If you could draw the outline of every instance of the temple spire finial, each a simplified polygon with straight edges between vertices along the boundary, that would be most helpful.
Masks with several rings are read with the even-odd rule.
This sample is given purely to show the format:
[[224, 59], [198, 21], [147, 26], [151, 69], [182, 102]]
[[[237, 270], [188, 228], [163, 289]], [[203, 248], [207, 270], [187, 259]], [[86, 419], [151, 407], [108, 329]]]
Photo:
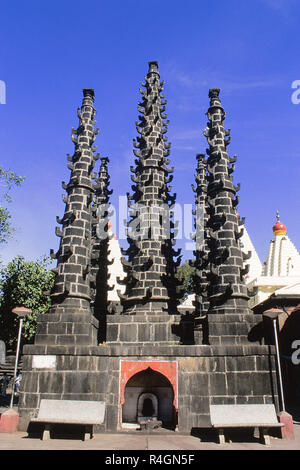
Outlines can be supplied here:
[[213, 88], [209, 89], [209, 98], [214, 99], [219, 99], [220, 88]]
[[94, 89], [90, 88], [83, 88], [83, 93], [84, 97], [90, 96], [94, 101], [95, 94]]
[[152, 72], [159, 73], [158, 70], [158, 62], [156, 61], [150, 61], [148, 62], [149, 68], [148, 73], [154, 73]]
[[286, 235], [287, 229], [285, 225], [280, 221], [280, 218], [278, 210], [276, 212], [276, 218], [277, 220], [272, 229], [275, 236], [279, 236], [278, 235], [282, 236]]

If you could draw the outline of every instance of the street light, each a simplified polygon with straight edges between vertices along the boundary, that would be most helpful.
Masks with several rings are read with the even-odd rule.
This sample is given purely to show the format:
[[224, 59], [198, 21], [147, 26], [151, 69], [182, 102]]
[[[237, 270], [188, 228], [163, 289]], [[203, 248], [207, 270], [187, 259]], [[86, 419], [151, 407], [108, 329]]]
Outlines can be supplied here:
[[17, 369], [18, 363], [20, 346], [21, 336], [23, 321], [24, 317], [33, 311], [23, 306], [21, 307], [17, 307], [12, 310], [12, 313], [16, 314], [19, 318], [19, 327], [17, 344], [17, 348], [15, 361], [14, 374], [12, 388], [10, 406], [11, 409], [13, 406], [14, 391], [16, 378]]
[[277, 362], [278, 372], [279, 383], [281, 399], [282, 407], [282, 411], [285, 412], [285, 403], [283, 389], [282, 378], [281, 365], [279, 349], [278, 337], [277, 326], [277, 318], [273, 318], [273, 326], [274, 334], [275, 346]]

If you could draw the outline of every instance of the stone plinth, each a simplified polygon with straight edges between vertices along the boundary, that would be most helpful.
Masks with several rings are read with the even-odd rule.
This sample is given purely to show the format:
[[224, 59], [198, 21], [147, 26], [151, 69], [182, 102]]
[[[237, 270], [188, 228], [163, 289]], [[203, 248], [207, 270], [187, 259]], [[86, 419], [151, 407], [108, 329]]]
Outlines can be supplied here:
[[203, 341], [204, 329], [202, 322], [198, 323], [193, 314], [186, 313], [178, 315], [161, 314], [155, 312], [132, 315], [110, 315], [106, 316], [107, 326], [106, 342], [110, 344], [130, 344], [146, 345], [149, 343], [159, 346], [167, 345], [186, 344], [201, 344], [206, 342]]
[[293, 417], [288, 413], [284, 411], [282, 411], [278, 414], [279, 422], [285, 425], [281, 428], [281, 435], [283, 439], [286, 439], [291, 440], [295, 439], [294, 428]]
[[264, 333], [262, 320], [262, 316], [250, 314], [210, 314], [208, 317], [208, 328], [209, 344], [226, 344], [231, 345], [248, 344], [253, 341], [261, 341], [263, 337]]
[[6, 411], [0, 416], [0, 432], [11, 433], [17, 432], [18, 426], [19, 415], [15, 410], [11, 409], [10, 409]]
[[38, 316], [37, 323], [37, 330], [35, 340], [36, 345], [48, 344], [57, 345], [65, 345], [76, 344], [80, 345], [97, 344], [97, 334], [98, 322], [89, 309], [89, 303], [83, 299], [71, 298], [67, 298], [63, 303], [54, 306], [50, 308], [49, 313]]
[[125, 343], [154, 343], [166, 343], [173, 342], [178, 343], [180, 339], [173, 330], [176, 330], [175, 325], [179, 324], [181, 319], [180, 315], [173, 315], [149, 314], [126, 315], [107, 315], [107, 342], [116, 344]]
[[[104, 424], [96, 428], [94, 432], [117, 431], [122, 429], [122, 408], [120, 390], [121, 361], [151, 362], [168, 361], [177, 363], [178, 411], [178, 431], [190, 432], [192, 428], [210, 427], [209, 404], [262, 404], [277, 403], [277, 389], [275, 372], [270, 373], [270, 365], [275, 371], [275, 352], [273, 347], [250, 344], [234, 346], [200, 345], [174, 345], [164, 346], [152, 345], [149, 341], [148, 345], [128, 344], [89, 346], [68, 346], [40, 345], [24, 347], [23, 364], [24, 380], [21, 387], [19, 411], [20, 415], [19, 430], [27, 430], [30, 420], [37, 412], [41, 398], [55, 399], [104, 401], [106, 405], [106, 415]], [[41, 369], [32, 366], [34, 355], [51, 356], [50, 367]], [[56, 356], [55, 362], [52, 356]]]

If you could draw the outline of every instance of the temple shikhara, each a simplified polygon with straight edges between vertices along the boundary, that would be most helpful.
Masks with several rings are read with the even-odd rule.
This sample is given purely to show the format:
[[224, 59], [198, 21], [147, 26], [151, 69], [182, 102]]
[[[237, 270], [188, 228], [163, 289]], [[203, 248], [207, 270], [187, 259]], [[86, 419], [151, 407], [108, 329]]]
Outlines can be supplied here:
[[167, 104], [157, 62], [151, 61], [141, 89], [141, 99], [138, 106], [137, 134], [133, 142], [133, 163], [130, 168], [132, 185], [128, 192], [127, 249], [120, 248], [111, 226], [109, 204], [111, 195], [115, 188], [110, 188], [109, 159], [96, 153], [94, 89], [83, 89], [82, 105], [77, 112], [79, 123], [77, 129], [72, 129], [73, 155], [68, 155], [69, 181], [63, 183], [65, 211], [57, 220], [58, 250], [51, 250], [51, 255], [57, 262], [55, 283], [51, 293], [51, 307], [48, 313], [39, 316], [34, 344], [23, 346], [23, 379], [19, 402], [19, 428], [24, 431], [37, 424], [32, 421], [39, 411], [42, 399], [102, 403], [103, 421], [94, 428], [96, 432], [121, 432], [148, 424], [153, 429], [161, 427], [186, 433], [195, 429], [212, 427], [210, 406], [220, 404], [251, 405], [273, 405], [280, 411], [275, 349], [266, 338], [267, 323], [259, 306], [265, 300], [264, 293], [273, 282], [275, 292], [286, 287], [285, 279], [294, 273], [292, 259], [300, 265], [298, 253], [283, 227], [276, 226], [265, 266], [261, 265], [238, 211], [238, 185], [234, 181], [234, 165], [239, 159], [229, 155], [230, 131], [226, 129], [220, 89], [209, 89], [206, 129], [207, 149], [201, 149], [190, 164], [195, 167], [195, 180], [186, 184], [194, 200], [195, 247], [191, 264], [195, 269], [194, 281], [195, 291], [190, 305], [180, 304], [182, 289], [175, 274], [182, 257], [176, 246], [176, 225], [172, 208], [177, 198], [170, 185], [176, 168], [172, 168], [171, 145], [168, 141]]

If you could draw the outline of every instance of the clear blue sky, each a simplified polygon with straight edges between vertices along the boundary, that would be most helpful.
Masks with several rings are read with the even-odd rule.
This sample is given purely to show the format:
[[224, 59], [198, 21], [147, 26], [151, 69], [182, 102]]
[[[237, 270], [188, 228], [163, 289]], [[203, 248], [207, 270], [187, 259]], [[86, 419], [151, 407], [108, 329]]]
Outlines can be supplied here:
[[131, 190], [129, 165], [133, 164], [132, 139], [136, 137], [137, 103], [140, 98], [139, 90], [150, 60], [158, 60], [161, 77], [164, 81], [169, 123], [168, 137], [172, 144], [170, 158], [175, 170], [172, 186], [177, 195], [177, 202], [184, 204], [195, 202], [191, 186], [194, 181], [197, 153], [204, 153], [208, 145], [202, 133], [207, 123], [208, 91], [211, 87], [221, 88], [220, 98], [227, 113], [226, 127], [231, 129], [231, 143], [228, 149], [231, 155], [238, 154], [234, 183], [241, 182], [239, 213], [246, 218], [246, 226], [261, 259], [265, 258], [277, 209], [288, 230], [288, 234], [299, 250], [300, 246], [300, 106], [292, 103], [292, 81], [300, 80], [299, 43], [300, 3], [296, 0], [216, 0], [212, 2], [200, 0], [151, 0], [144, 2], [137, 0], [45, 1], [29, 0], [1, 3], [0, 78], [7, 86], [6, 104], [0, 106], [0, 165], [26, 177], [26, 181], [12, 193], [14, 201], [10, 207], [17, 232], [14, 240], [1, 248], [0, 255], [4, 263], [21, 253], [28, 259], [35, 259], [58, 247], [58, 239], [55, 235], [56, 215], [63, 216], [61, 180], [69, 180], [66, 153], [72, 154], [71, 128], [78, 125], [76, 111], [82, 100], [82, 88], [94, 87], [97, 125], [100, 129], [96, 142], [99, 152], [110, 159], [111, 188], [115, 191], [111, 203], [116, 204], [119, 196]]

